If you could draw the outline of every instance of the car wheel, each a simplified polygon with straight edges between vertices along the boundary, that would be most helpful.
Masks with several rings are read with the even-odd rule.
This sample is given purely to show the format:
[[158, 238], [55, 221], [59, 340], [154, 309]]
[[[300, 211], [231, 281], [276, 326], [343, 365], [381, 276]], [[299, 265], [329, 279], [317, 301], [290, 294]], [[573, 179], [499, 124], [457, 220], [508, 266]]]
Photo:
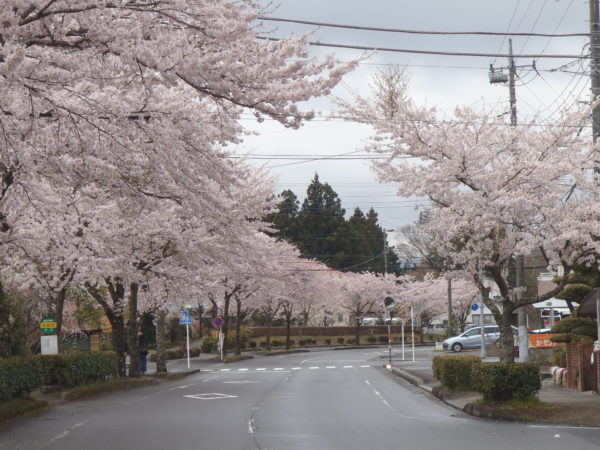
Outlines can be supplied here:
[[456, 343], [451, 346], [453, 352], [461, 352], [463, 348], [463, 347], [460, 343]]

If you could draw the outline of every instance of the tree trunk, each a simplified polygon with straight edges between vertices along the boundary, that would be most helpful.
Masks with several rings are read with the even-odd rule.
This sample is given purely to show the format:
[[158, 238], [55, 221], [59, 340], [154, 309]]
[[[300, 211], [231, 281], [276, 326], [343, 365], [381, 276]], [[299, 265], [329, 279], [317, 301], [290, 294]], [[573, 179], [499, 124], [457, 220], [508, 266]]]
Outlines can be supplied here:
[[222, 351], [223, 357], [227, 357], [227, 339], [229, 331], [229, 311], [230, 301], [232, 294], [225, 294], [224, 298], [223, 313], [223, 324], [222, 328], [223, 338], [223, 347]]
[[111, 279], [105, 279], [111, 299], [112, 305], [109, 304], [107, 300], [97, 287], [89, 283], [85, 283], [85, 287], [92, 297], [99, 303], [103, 310], [112, 327], [111, 338], [113, 350], [117, 355], [117, 372], [120, 377], [125, 377], [127, 374], [126, 360], [127, 344], [124, 315], [124, 299], [125, 291], [122, 280], [118, 278], [113, 282]]
[[271, 351], [271, 332], [272, 320], [272, 316], [269, 314], [267, 317], [267, 321], [266, 326], [267, 324], [266, 343], [266, 349], [267, 351]]
[[57, 329], [56, 334], [60, 337], [62, 327], [64, 304], [68, 287], [65, 286], [58, 292], [55, 298], [56, 302], [56, 306], [55, 308], [54, 315], [57, 325]]
[[199, 301], [197, 302], [198, 310], [199, 334], [199, 338], [202, 339], [203, 337], [204, 332], [203, 327], [203, 320], [204, 308], [201, 302]]
[[159, 374], [166, 374], [168, 371], [167, 367], [166, 348], [166, 318], [167, 312], [163, 309], [159, 309], [157, 312], [156, 325], [156, 329], [157, 363], [156, 361], [157, 366], [156, 373]]
[[504, 363], [514, 362], [515, 358], [514, 349], [514, 341], [512, 329], [512, 313], [513, 311], [510, 307], [513, 302], [503, 302], [503, 309], [500, 326], [501, 330], [501, 334], [500, 361]]
[[10, 311], [6, 295], [3, 284], [0, 282], [0, 358], [3, 358], [11, 356], [11, 338], [9, 330], [10, 330]]
[[360, 345], [360, 332], [361, 320], [359, 316], [360, 315], [357, 315], [356, 322], [356, 334], [355, 343], [356, 345]]
[[291, 314], [286, 314], [286, 350], [290, 350], [291, 344], [290, 346], [291, 330], [291, 323], [292, 319], [291, 318]]
[[241, 329], [241, 320], [242, 322], [241, 313], [241, 300], [236, 298], [236, 336], [235, 355], [241, 355], [241, 335], [240, 337]]
[[139, 353], [137, 333], [138, 331], [138, 291], [139, 287], [137, 283], [131, 283], [129, 287], [128, 306], [127, 332], [128, 352], [130, 357], [129, 372], [129, 377], [139, 377], [141, 376], [139, 364]]

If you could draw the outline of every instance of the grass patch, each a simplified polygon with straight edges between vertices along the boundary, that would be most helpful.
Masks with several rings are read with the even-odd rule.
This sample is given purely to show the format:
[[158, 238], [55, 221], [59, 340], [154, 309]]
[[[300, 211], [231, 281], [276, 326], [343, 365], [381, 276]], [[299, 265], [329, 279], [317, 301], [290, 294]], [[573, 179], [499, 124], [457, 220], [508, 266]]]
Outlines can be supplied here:
[[68, 390], [64, 391], [60, 397], [64, 400], [71, 401], [88, 397], [104, 393], [146, 386], [153, 384], [157, 384], [160, 380], [153, 378], [147, 378], [123, 378], [111, 379], [106, 381], [96, 382], [80, 385]]
[[25, 415], [37, 414], [48, 410], [49, 408], [48, 402], [29, 398], [16, 398], [0, 402], [0, 424], [7, 422], [13, 418]]

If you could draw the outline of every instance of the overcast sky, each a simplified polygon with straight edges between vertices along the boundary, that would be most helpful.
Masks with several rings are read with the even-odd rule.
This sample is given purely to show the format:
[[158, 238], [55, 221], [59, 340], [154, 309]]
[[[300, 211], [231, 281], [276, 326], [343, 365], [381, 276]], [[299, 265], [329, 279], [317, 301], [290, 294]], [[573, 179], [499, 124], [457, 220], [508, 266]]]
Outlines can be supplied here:
[[[589, 6], [585, 0], [430, 0], [426, 2], [398, 0], [278, 0], [267, 15], [272, 17], [357, 26], [432, 31], [478, 31], [563, 34], [589, 32]], [[506, 57], [468, 57], [379, 52], [374, 54], [336, 88], [334, 95], [346, 98], [351, 90], [368, 96], [370, 79], [375, 72], [389, 64], [404, 65], [411, 78], [410, 93], [417, 102], [435, 106], [443, 113], [449, 114], [457, 104], [497, 105], [500, 110], [509, 111], [507, 85], [489, 85], [488, 74], [489, 65], [508, 66]], [[366, 211], [372, 205], [379, 214], [380, 222], [386, 229], [397, 229], [417, 219], [416, 200], [396, 198], [393, 185], [382, 185], [377, 182], [366, 160], [322, 160], [309, 162], [275, 158], [271, 160], [256, 159], [255, 163], [267, 166], [278, 180], [277, 193], [289, 188], [302, 198], [315, 171], [338, 192], [349, 213], [357, 206]], [[368, 127], [324, 119], [333, 109], [332, 102], [322, 99], [305, 105], [322, 113], [322, 117], [306, 124], [299, 130], [286, 130], [271, 121], [258, 125], [249, 120], [243, 123], [261, 135], [249, 138], [235, 150], [240, 153], [259, 155], [337, 155], [360, 149], [370, 131]], [[501, 36], [436, 36], [341, 29], [267, 21], [264, 26], [274, 37], [315, 32], [311, 40], [335, 44], [472, 53], [508, 54], [508, 39]], [[576, 101], [589, 100], [588, 60], [544, 58], [536, 58], [537, 73], [530, 67], [519, 68], [516, 92], [519, 122], [535, 114], [547, 119], [560, 107]], [[531, 66], [533, 58], [517, 58], [523, 54], [550, 55], [579, 55], [588, 53], [587, 37], [556, 38], [512, 36], [517, 66]], [[314, 56], [333, 52], [341, 60], [350, 60], [363, 54], [360, 50], [310, 47]]]

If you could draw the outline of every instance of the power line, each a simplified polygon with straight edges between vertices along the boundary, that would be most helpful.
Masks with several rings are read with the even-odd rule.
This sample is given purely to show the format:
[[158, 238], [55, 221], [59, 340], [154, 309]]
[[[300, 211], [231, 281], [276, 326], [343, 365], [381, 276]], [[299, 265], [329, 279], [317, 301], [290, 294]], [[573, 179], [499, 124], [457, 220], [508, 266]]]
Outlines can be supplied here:
[[[402, 49], [394, 48], [371, 46], [364, 46], [341, 44], [327, 43], [311, 41], [307, 43], [312, 46], [328, 47], [369, 51], [378, 51], [400, 53], [422, 54], [446, 56], [484, 57], [504, 57], [508, 58], [510, 55], [506, 54], [484, 53], [456, 52], [429, 50]], [[522, 54], [513, 56], [516, 58], [537, 59], [542, 58], [565, 59], [587, 59], [591, 58], [590, 56], [564, 55], [534, 54]], [[257, 39], [279, 42], [285, 39], [276, 38], [265, 36], [256, 36]]]
[[516, 36], [539, 37], [589, 37], [591, 33], [567, 33], [563, 34], [549, 33], [521, 33], [517, 32], [513, 33], [505, 32], [473, 31], [439, 31], [421, 30], [403, 29], [389, 28], [373, 27], [354, 25], [337, 24], [293, 19], [259, 16], [259, 20], [293, 23], [324, 27], [348, 29], [367, 31], [388, 32], [394, 33], [415, 34], [442, 35], [475, 35], [498, 36]]

